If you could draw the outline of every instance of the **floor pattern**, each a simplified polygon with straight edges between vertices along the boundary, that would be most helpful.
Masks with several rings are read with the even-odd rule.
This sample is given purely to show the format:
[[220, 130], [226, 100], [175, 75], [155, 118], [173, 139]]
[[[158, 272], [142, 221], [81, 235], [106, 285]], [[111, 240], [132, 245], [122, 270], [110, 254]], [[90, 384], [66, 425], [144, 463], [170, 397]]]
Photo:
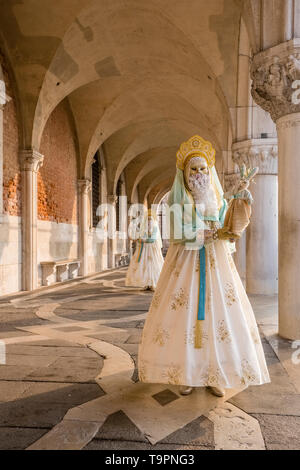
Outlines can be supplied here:
[[24, 296], [13, 296], [0, 299], [0, 338], [7, 351], [6, 364], [0, 366], [0, 436], [1, 448], [18, 449], [113, 449], [259, 449], [300, 447], [300, 392], [299, 385], [300, 367], [291, 362], [291, 344], [276, 336], [276, 303], [274, 298], [258, 297], [251, 299], [256, 312], [272, 380], [271, 384], [239, 390], [228, 390], [225, 398], [214, 397], [204, 388], [198, 388], [189, 396], [181, 396], [176, 386], [160, 384], [144, 384], [139, 382], [136, 365], [139, 341], [152, 294], [141, 290], [124, 287], [126, 269], [122, 268], [83, 280]]

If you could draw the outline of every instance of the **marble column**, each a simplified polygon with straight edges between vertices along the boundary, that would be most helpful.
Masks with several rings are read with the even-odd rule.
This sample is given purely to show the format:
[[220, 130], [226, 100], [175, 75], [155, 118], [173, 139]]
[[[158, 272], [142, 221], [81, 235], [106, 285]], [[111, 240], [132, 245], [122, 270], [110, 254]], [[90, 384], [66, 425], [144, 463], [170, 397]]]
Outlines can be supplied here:
[[117, 248], [116, 227], [116, 211], [117, 195], [107, 195], [108, 213], [108, 268], [115, 268], [115, 256], [117, 252]]
[[270, 295], [278, 293], [278, 207], [277, 203], [278, 199], [277, 192], [277, 139], [253, 139], [235, 143], [233, 145], [233, 160], [240, 168], [243, 163], [247, 168], [252, 167], [259, 167], [259, 172], [255, 178], [254, 183], [251, 183], [250, 190], [254, 199], [250, 224], [247, 228], [241, 241], [246, 249], [246, 288], [248, 293], [253, 294], [261, 294]]
[[37, 281], [38, 277], [37, 266], [37, 184], [37, 175], [40, 167], [42, 166], [44, 157], [40, 153], [33, 149], [28, 149], [21, 151], [20, 155], [22, 174], [22, 280], [23, 290], [31, 291], [37, 288]]
[[80, 275], [84, 276], [88, 275], [88, 245], [89, 223], [89, 194], [91, 190], [92, 185], [90, 179], [78, 179], [79, 201], [79, 247], [80, 269]]
[[278, 139], [279, 232], [279, 334], [285, 338], [294, 339], [300, 339], [300, 291], [299, 287], [300, 271], [300, 163], [299, 155], [300, 135], [300, 110], [299, 97], [300, 63], [300, 39], [293, 39], [259, 53], [254, 56], [251, 69], [252, 85], [252, 95], [254, 99], [264, 110], [269, 112], [277, 127]]

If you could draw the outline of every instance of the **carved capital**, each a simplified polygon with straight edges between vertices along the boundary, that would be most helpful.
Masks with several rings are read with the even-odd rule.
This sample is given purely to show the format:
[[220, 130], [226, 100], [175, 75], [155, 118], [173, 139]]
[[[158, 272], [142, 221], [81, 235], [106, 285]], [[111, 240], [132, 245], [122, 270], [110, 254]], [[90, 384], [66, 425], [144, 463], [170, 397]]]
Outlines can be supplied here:
[[81, 179], [77, 181], [79, 192], [82, 194], [87, 194], [91, 191], [92, 185], [91, 181], [88, 179]]
[[114, 195], [108, 195], [107, 198], [107, 202], [110, 204], [116, 204], [118, 200], [118, 196]]
[[293, 39], [259, 53], [254, 56], [251, 67], [252, 89], [252, 96], [255, 102], [271, 115], [274, 123], [281, 117], [290, 114], [300, 112], [300, 104], [294, 104], [293, 93], [295, 97], [295, 89], [292, 85], [296, 80], [300, 80], [300, 39]]
[[20, 152], [21, 166], [23, 171], [31, 171], [35, 173], [37, 173], [43, 164], [44, 156], [34, 149], [25, 149]]
[[277, 174], [278, 170], [278, 152], [277, 139], [253, 139], [234, 143], [232, 147], [232, 160], [240, 167], [244, 164], [248, 167], [259, 167], [259, 174]]

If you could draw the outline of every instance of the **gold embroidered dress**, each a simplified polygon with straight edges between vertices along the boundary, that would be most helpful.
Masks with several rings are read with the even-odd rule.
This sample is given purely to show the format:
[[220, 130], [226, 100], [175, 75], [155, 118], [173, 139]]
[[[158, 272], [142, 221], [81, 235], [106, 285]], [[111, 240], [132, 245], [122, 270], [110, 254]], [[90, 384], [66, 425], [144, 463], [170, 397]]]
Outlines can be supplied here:
[[157, 221], [155, 216], [151, 214], [152, 225], [149, 231], [143, 228], [141, 236], [137, 243], [136, 249], [131, 259], [128, 269], [125, 281], [126, 286], [140, 287], [143, 288], [150, 287], [155, 288], [163, 266], [164, 261], [161, 250], [162, 244]]
[[[139, 380], [143, 382], [195, 386], [215, 386], [225, 388], [236, 388], [246, 385], [259, 385], [270, 381], [259, 333], [253, 311], [232, 258], [229, 241], [217, 239], [205, 245], [205, 264], [200, 268], [201, 249], [205, 243], [200, 229], [197, 233], [196, 241], [197, 249], [191, 249], [184, 243], [171, 242], [143, 330], [138, 357]], [[187, 143], [181, 154], [188, 154], [188, 150], [192, 145], [194, 156], [197, 148], [210, 164], [215, 159], [211, 145], [196, 135]], [[205, 318], [199, 321], [200, 271], [205, 269], [205, 286], [204, 290], [205, 308]], [[212, 164], [209, 171], [212, 176], [211, 185], [221, 196], [221, 188]], [[181, 162], [177, 153], [177, 178], [182, 182], [185, 156]]]

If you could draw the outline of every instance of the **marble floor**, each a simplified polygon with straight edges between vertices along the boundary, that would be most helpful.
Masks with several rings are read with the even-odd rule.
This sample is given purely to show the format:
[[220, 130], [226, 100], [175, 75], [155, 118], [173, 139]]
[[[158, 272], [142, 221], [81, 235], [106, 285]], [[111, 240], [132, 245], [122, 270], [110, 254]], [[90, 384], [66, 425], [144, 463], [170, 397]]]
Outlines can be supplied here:
[[215, 397], [201, 387], [188, 396], [180, 396], [177, 386], [158, 384], [148, 385], [139, 382], [136, 368], [138, 345], [152, 293], [124, 286], [126, 267], [67, 284], [44, 289], [29, 295], [18, 295], [0, 298], [0, 362], [6, 362], [0, 365], [0, 449], [56, 449], [157, 450], [266, 449], [300, 449], [300, 345], [277, 337], [277, 301], [275, 297], [257, 296], [250, 297], [258, 321], [272, 382], [262, 386], [228, 391], [224, 399]]

